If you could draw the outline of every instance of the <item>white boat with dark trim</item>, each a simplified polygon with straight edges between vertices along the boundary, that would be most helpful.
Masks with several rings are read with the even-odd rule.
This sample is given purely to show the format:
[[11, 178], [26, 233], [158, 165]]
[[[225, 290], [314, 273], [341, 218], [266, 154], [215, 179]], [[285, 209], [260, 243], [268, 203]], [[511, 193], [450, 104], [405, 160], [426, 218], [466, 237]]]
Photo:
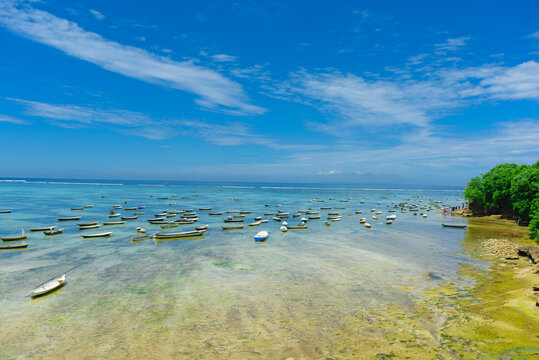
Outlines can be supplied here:
[[267, 231], [260, 231], [254, 236], [254, 240], [258, 242], [262, 242], [267, 240], [269, 237], [269, 235]]
[[35, 289], [31, 292], [31, 297], [34, 298], [48, 293], [60, 287], [65, 285], [66, 281], [66, 275], [64, 274], [60, 276], [50, 281], [49, 281]]

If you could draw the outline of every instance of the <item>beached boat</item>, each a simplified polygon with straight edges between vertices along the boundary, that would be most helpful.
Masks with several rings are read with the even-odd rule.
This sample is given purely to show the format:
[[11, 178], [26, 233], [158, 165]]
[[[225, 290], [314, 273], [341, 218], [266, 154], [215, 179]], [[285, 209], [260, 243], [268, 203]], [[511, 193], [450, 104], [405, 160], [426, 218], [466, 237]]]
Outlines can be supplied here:
[[453, 228], [459, 228], [464, 229], [462, 228], [467, 228], [467, 225], [450, 224], [445, 224], [441, 223], [442, 227]]
[[46, 227], [40, 227], [36, 228], [32, 228], [29, 230], [33, 232], [40, 231], [45, 231], [50, 230], [55, 228], [57, 226], [48, 226]]
[[11, 213], [12, 210], [0, 210], [0, 213]]
[[123, 221], [116, 221], [112, 222], [103, 222], [103, 225], [106, 226], [116, 225], [120, 225], [126, 223]]
[[54, 235], [62, 233], [64, 229], [52, 229], [50, 230], [44, 231], [44, 234], [47, 235]]
[[66, 281], [66, 275], [64, 274], [60, 276], [50, 281], [49, 281], [33, 290], [30, 294], [31, 294], [32, 299], [33, 298], [52, 292], [52, 291], [61, 287], [65, 285]]
[[58, 218], [58, 221], [73, 221], [80, 220], [81, 218], [81, 216], [77, 216], [73, 217], [62, 217]]
[[193, 231], [189, 231], [174, 233], [170, 233], [166, 234], [156, 233], [155, 236], [156, 239], [172, 239], [181, 238], [192, 237], [201, 236], [208, 230], [195, 230]]
[[18, 244], [0, 245], [0, 250], [4, 250], [19, 249], [27, 248], [30, 245], [27, 243], [18, 243]]
[[100, 224], [96, 224], [94, 225], [80, 226], [79, 224], [79, 230], [82, 230], [95, 229], [100, 227]]
[[232, 225], [228, 226], [222, 226], [222, 230], [235, 230], [244, 229], [244, 225]]
[[267, 231], [260, 231], [254, 236], [254, 240], [258, 242], [262, 242], [267, 240], [269, 237], [269, 235]]
[[103, 232], [103, 233], [85, 234], [81, 234], [81, 237], [86, 238], [93, 238], [104, 237], [108, 237], [113, 233], [111, 232]]

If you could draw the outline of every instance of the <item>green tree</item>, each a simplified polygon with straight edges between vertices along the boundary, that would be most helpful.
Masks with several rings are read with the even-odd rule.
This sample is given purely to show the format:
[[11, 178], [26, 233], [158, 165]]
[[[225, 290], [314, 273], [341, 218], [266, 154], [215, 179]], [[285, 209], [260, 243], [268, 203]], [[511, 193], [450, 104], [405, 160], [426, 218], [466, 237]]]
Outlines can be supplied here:
[[464, 193], [465, 197], [469, 202], [471, 210], [475, 212], [483, 212], [485, 207], [484, 200], [484, 194], [483, 185], [481, 177], [474, 177], [468, 183]]
[[511, 183], [516, 174], [522, 171], [523, 167], [513, 163], [507, 163], [498, 165], [485, 174], [483, 175], [482, 184], [483, 182], [484, 203], [485, 209], [490, 213], [500, 213], [509, 214], [513, 212], [513, 208], [511, 198]]
[[515, 212], [518, 217], [527, 222], [532, 218], [533, 211], [531, 209], [532, 202], [535, 201], [539, 193], [539, 161], [535, 164], [525, 168], [525, 170], [516, 175], [511, 182], [511, 186], [510, 190], [511, 196], [511, 201]]
[[532, 202], [530, 206], [531, 218], [531, 220], [529, 226], [530, 234], [532, 238], [536, 240], [539, 244], [539, 196], [537, 196]]

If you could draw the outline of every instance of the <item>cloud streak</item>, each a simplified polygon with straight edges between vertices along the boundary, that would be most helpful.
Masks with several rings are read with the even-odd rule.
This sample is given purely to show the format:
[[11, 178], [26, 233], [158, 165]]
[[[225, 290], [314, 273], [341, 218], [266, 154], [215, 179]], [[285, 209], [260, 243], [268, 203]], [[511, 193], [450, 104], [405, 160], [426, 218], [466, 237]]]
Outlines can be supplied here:
[[77, 24], [68, 20], [59, 18], [49, 13], [15, 2], [5, 1], [0, 3], [0, 24], [15, 33], [25, 37], [58, 49], [71, 56], [90, 62], [108, 70], [133, 78], [167, 87], [189, 92], [198, 96], [195, 102], [202, 107], [236, 115], [255, 115], [264, 113], [266, 109], [250, 104], [241, 85], [225, 77], [216, 71], [200, 66], [188, 61], [180, 62], [154, 54], [140, 48], [125, 45], [105, 39], [96, 33], [86, 31]]

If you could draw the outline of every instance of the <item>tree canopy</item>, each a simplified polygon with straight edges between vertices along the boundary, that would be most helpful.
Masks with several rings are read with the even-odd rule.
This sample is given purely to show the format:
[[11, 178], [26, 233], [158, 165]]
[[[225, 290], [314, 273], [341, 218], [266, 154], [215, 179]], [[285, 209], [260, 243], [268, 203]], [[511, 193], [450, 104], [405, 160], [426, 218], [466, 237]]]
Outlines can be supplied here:
[[521, 165], [510, 163], [500, 164], [480, 176], [472, 178], [466, 186], [464, 194], [470, 205], [470, 209], [475, 213], [486, 214], [501, 214], [508, 217], [519, 219], [525, 223], [529, 223], [532, 237], [539, 241], [539, 161], [532, 165]]

